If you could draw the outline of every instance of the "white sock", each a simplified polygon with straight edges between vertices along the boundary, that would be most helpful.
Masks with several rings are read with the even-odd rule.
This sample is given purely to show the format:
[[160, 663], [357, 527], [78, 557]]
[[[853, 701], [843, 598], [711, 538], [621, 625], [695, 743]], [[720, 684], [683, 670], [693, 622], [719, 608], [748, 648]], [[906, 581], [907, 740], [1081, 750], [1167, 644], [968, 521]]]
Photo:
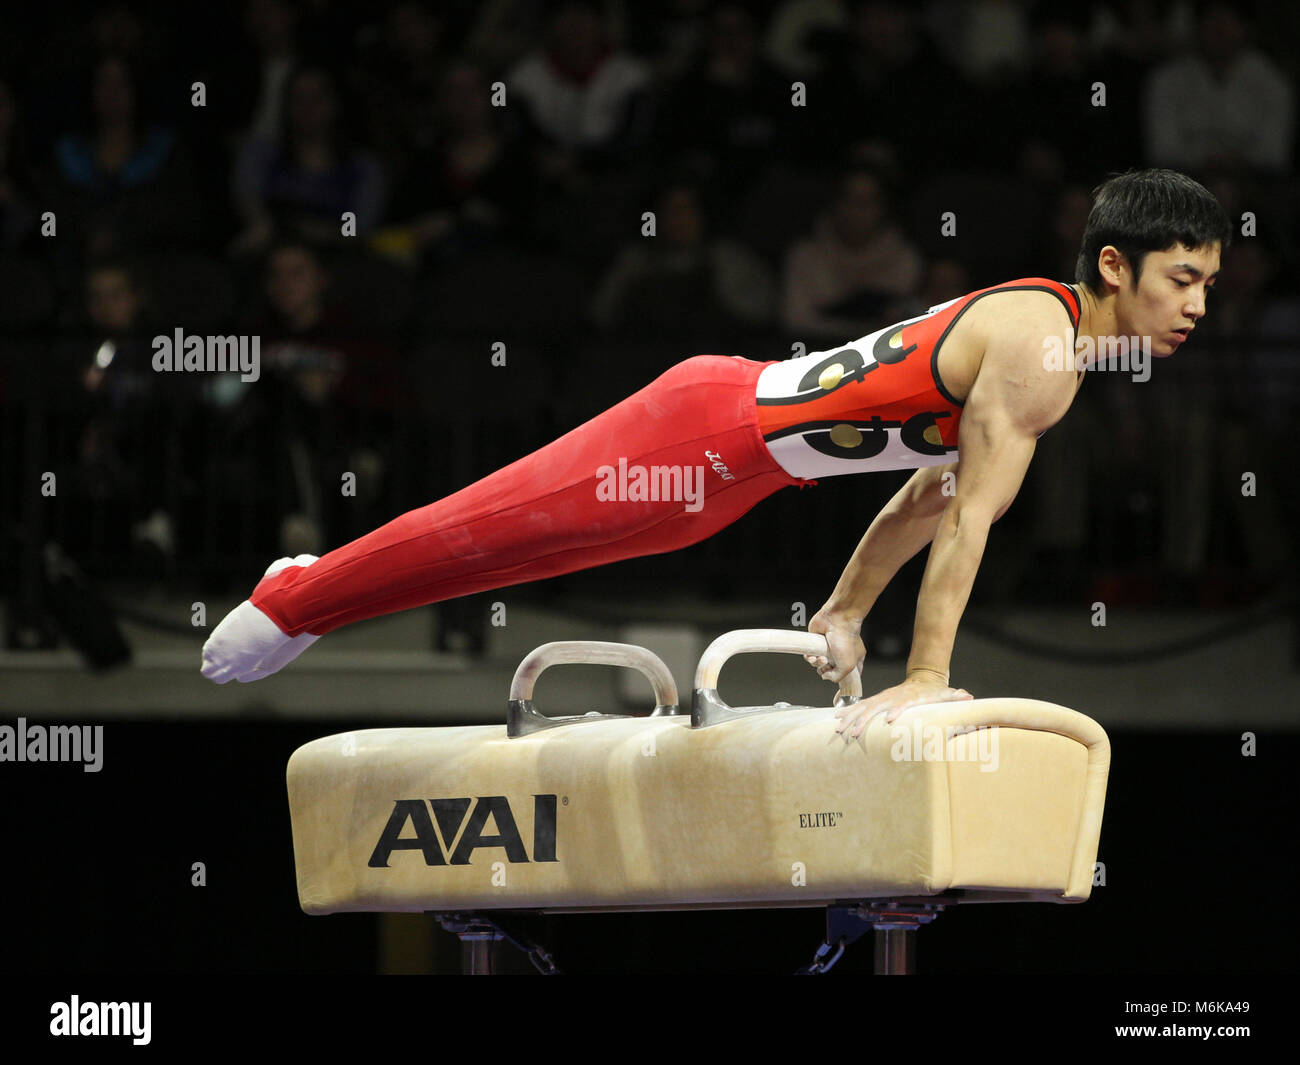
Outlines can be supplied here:
[[[221, 685], [233, 680], [247, 683], [275, 673], [297, 657], [320, 637], [305, 632], [291, 639], [269, 617], [247, 599], [227, 615], [213, 631], [203, 647], [202, 675]], [[292, 566], [307, 566], [317, 561], [317, 556], [303, 554], [292, 558], [281, 558], [268, 567], [264, 576], [270, 576]]]

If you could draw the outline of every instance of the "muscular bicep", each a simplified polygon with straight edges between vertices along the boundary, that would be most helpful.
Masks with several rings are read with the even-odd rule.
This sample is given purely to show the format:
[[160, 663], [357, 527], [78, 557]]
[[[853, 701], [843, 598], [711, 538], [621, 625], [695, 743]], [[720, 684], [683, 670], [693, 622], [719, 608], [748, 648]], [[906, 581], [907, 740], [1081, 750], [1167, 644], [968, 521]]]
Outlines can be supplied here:
[[959, 429], [958, 456], [961, 469], [953, 502], [957, 514], [968, 514], [991, 523], [1005, 512], [1019, 491], [1035, 449], [1037, 438], [1063, 415], [1073, 396], [1074, 378], [1044, 360], [1042, 338], [1051, 327], [1051, 319], [1024, 322], [1016, 332], [1010, 332], [987, 351], [965, 405]]
[[990, 524], [1002, 516], [1018, 493], [1035, 450], [1036, 438], [1019, 427], [1002, 412], [991, 411], [971, 417], [971, 412], [963, 414], [959, 437], [960, 472], [950, 504], [959, 520], [967, 516]]

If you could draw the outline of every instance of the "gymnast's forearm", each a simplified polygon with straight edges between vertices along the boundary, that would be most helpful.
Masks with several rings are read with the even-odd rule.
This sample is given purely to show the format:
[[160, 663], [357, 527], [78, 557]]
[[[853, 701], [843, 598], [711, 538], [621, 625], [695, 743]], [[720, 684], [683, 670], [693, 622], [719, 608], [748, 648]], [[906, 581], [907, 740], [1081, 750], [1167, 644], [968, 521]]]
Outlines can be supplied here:
[[918, 600], [911, 652], [908, 659], [907, 674], [909, 679], [934, 674], [948, 681], [951, 656], [959, 623], [969, 597], [984, 551], [991, 522], [987, 517], [969, 512], [962, 516], [955, 507], [950, 507], [943, 514], [931, 548]]
[[822, 611], [858, 625], [865, 618], [884, 589], [902, 567], [934, 538], [943, 510], [935, 504], [938, 489], [918, 494], [909, 481], [875, 518], [859, 543]]

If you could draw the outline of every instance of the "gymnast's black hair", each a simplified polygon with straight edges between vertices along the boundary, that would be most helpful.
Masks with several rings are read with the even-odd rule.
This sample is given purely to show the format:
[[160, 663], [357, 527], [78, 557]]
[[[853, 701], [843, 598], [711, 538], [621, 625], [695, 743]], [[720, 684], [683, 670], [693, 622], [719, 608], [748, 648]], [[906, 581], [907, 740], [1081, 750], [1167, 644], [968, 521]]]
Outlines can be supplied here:
[[1180, 243], [1194, 251], [1217, 243], [1223, 251], [1231, 244], [1232, 226], [1218, 200], [1204, 186], [1182, 173], [1167, 169], [1144, 169], [1113, 176], [1093, 190], [1093, 201], [1077, 262], [1075, 279], [1099, 295], [1103, 289], [1098, 262], [1101, 249], [1111, 244], [1125, 256], [1133, 270], [1133, 285], [1137, 283], [1145, 256], [1152, 251], [1165, 251]]

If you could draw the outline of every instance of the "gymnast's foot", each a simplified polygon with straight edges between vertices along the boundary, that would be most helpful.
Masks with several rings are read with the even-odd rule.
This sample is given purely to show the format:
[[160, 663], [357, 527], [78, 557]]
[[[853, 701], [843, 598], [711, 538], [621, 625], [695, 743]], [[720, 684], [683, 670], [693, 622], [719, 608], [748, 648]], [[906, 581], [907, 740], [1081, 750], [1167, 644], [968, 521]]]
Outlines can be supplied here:
[[[257, 680], [275, 673], [297, 657], [320, 637], [309, 632], [290, 638], [261, 610], [246, 599], [227, 615], [213, 631], [203, 648], [202, 675], [220, 685], [235, 680], [245, 683]], [[308, 566], [317, 561], [317, 556], [304, 554], [291, 558], [281, 558], [268, 567], [264, 576], [269, 577], [291, 566]]]

